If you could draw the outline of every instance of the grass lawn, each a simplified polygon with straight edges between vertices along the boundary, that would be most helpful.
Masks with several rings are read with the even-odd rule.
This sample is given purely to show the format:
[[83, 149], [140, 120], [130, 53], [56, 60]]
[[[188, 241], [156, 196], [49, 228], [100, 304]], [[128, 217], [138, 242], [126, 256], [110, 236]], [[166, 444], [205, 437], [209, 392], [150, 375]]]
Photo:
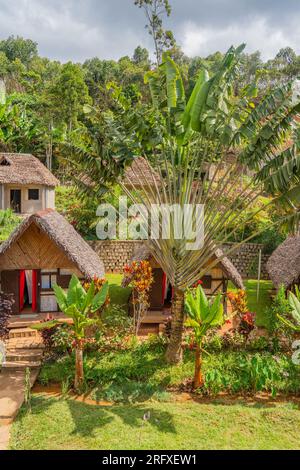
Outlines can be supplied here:
[[[249, 310], [256, 313], [256, 322], [257, 326], [268, 327], [268, 319], [266, 315], [266, 309], [270, 306], [271, 302], [270, 292], [271, 292], [273, 286], [271, 281], [260, 281], [259, 297], [257, 301], [257, 288], [258, 280], [248, 280], [244, 282], [247, 294], [248, 304]], [[229, 283], [229, 290], [236, 290], [232, 283]]]
[[[273, 403], [233, 402], [219, 401], [203, 403], [192, 401], [160, 403], [150, 401], [138, 404], [106, 406], [89, 405], [70, 399], [60, 399], [39, 394], [32, 397], [32, 413], [27, 413], [24, 406], [12, 426], [10, 444], [10, 448], [17, 450], [77, 449], [90, 450], [102, 449], [106, 450], [167, 449], [300, 449], [300, 415], [299, 406], [288, 402], [280, 404]], [[143, 421], [144, 414], [150, 412], [150, 418], [148, 422]]]
[[106, 278], [110, 285], [110, 293], [111, 303], [115, 305], [120, 305], [126, 312], [128, 309], [128, 302], [131, 291], [131, 288], [127, 287], [128, 288], [122, 288], [121, 285], [123, 277], [123, 274], [119, 274], [115, 273], [117, 274], [106, 274]]

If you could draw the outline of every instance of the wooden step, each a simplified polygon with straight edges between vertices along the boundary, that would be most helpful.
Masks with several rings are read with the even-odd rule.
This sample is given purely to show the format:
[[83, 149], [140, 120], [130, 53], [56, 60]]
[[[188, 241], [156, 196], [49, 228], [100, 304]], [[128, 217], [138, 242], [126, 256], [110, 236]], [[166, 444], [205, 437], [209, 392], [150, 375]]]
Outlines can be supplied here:
[[9, 338], [21, 338], [38, 337], [39, 335], [37, 331], [29, 328], [13, 328], [15, 329], [11, 329], [9, 333]]
[[31, 369], [35, 369], [40, 367], [41, 365], [41, 361], [29, 361], [23, 360], [25, 361], [7, 361], [3, 364], [2, 365], [2, 369], [7, 369], [22, 370], [27, 368]]
[[13, 349], [8, 349], [6, 352], [6, 361], [9, 362], [16, 362], [31, 361], [36, 362], [41, 361], [42, 357], [43, 354], [41, 349], [33, 349], [15, 348]]

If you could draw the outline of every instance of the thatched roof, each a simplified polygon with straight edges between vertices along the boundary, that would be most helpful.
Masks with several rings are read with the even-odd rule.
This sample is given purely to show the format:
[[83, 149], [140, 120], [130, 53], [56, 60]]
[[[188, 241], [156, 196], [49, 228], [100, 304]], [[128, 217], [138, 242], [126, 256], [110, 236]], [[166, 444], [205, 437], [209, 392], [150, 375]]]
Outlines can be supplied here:
[[32, 223], [36, 224], [64, 253], [70, 261], [74, 263], [82, 274], [87, 278], [91, 279], [95, 276], [101, 278], [105, 275], [104, 265], [99, 257], [88, 244], [76, 231], [73, 227], [62, 215], [51, 209], [47, 209], [31, 215], [24, 220], [4, 243], [0, 245], [0, 255], [5, 253], [21, 236]]
[[289, 236], [273, 253], [267, 263], [267, 270], [272, 281], [275, 287], [278, 288], [283, 285], [287, 288], [299, 282], [300, 278], [300, 236]]
[[30, 154], [0, 153], [0, 184], [16, 184], [29, 185], [33, 184], [54, 187], [60, 183], [51, 172], [41, 163], [39, 159]]
[[156, 182], [158, 186], [160, 183], [160, 177], [158, 173], [153, 169], [146, 159], [142, 157], [137, 157], [133, 162], [130, 167], [127, 168], [123, 179], [123, 184], [130, 187], [133, 185], [136, 187], [141, 187], [154, 186]]
[[[244, 286], [242, 278], [235, 266], [232, 263], [223, 253], [222, 249], [215, 249], [215, 257], [219, 259], [219, 263], [218, 264], [222, 270], [226, 278], [231, 281], [236, 287], [240, 289], [244, 289]], [[137, 261], [149, 260], [152, 256], [149, 248], [145, 243], [137, 249], [133, 256], [131, 261]], [[130, 279], [128, 277], [125, 281], [125, 277], [122, 284], [125, 288], [125, 285], [130, 283]]]

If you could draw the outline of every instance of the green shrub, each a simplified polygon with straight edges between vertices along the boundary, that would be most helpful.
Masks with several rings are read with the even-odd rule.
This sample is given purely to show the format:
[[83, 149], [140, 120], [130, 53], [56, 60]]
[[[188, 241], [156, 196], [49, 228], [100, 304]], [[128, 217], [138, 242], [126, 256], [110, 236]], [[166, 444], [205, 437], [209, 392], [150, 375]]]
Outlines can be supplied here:
[[7, 209], [5, 210], [0, 210], [0, 242], [5, 241], [10, 235], [16, 227], [20, 224], [22, 219], [16, 215], [15, 215], [11, 209]]
[[270, 333], [276, 336], [279, 334], [284, 334], [290, 336], [291, 333], [287, 327], [279, 320], [277, 314], [284, 318], [288, 318], [291, 312], [291, 308], [288, 300], [286, 294], [284, 286], [281, 286], [272, 302], [271, 306], [268, 309], [267, 307], [265, 315], [268, 319], [268, 328]]
[[[165, 349], [164, 338], [153, 338], [128, 349], [123, 350], [119, 349], [105, 353], [95, 352], [87, 354], [84, 363], [86, 381], [90, 389], [93, 389], [93, 395], [99, 399], [118, 401], [138, 401], [161, 396], [175, 390], [190, 390], [194, 367], [194, 351], [184, 350], [184, 361], [179, 365], [170, 366], [166, 364], [164, 359]], [[299, 366], [294, 365], [289, 357], [279, 352], [275, 357], [271, 352], [253, 352], [226, 350], [203, 355], [203, 366], [206, 379], [204, 387], [199, 393], [213, 396], [221, 392], [232, 394], [239, 393], [254, 393], [262, 391], [273, 393], [300, 393]], [[39, 378], [42, 383], [61, 382], [67, 379], [74, 370], [74, 356], [67, 356], [51, 364], [45, 364], [42, 369]]]

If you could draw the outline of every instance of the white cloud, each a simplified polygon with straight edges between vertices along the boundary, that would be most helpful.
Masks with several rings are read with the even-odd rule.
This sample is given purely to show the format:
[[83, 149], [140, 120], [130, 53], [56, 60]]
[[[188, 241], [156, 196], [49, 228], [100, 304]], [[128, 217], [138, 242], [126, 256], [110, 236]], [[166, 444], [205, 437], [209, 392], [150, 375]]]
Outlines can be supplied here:
[[71, 0], [59, 3], [35, 0], [16, 0], [0, 17], [0, 29], [2, 39], [12, 34], [30, 38], [38, 42], [40, 54], [59, 60], [76, 60], [81, 61], [94, 56], [98, 56], [102, 58], [118, 58], [123, 55], [131, 54], [140, 41], [134, 30], [125, 26], [116, 33], [104, 17], [102, 23], [90, 22], [88, 17], [82, 17], [73, 13]]
[[290, 46], [300, 53], [300, 31], [296, 28], [288, 35], [286, 31], [273, 28], [264, 19], [256, 17], [248, 20], [246, 28], [245, 23], [241, 24], [233, 24], [221, 29], [217, 29], [210, 27], [206, 28], [191, 22], [185, 23], [182, 28], [182, 38], [183, 36], [182, 46], [185, 53], [189, 56], [201, 55], [206, 56], [215, 51], [225, 52], [231, 45], [237, 45], [243, 42], [247, 43], [247, 52], [262, 51], [262, 58], [266, 60], [274, 57], [280, 48]]
[[[0, 38], [4, 38], [12, 34], [30, 38], [38, 42], [41, 55], [61, 60], [82, 61], [93, 56], [116, 59], [124, 55], [131, 55], [135, 47], [140, 44], [152, 50], [153, 46], [151, 38], [144, 29], [145, 19], [143, 11], [134, 6], [133, 0], [16, 0], [10, 1], [0, 0]], [[173, 7], [171, 18], [167, 20], [166, 25], [174, 30], [176, 38], [183, 48], [187, 55], [208, 55], [218, 50], [225, 51], [232, 44], [247, 43], [247, 52], [261, 50], [263, 58], [273, 57], [281, 47], [292, 46], [300, 55], [300, 31], [298, 26], [300, 18], [300, 0], [285, 0], [283, 7], [282, 0], [212, 0], [171, 0]]]

